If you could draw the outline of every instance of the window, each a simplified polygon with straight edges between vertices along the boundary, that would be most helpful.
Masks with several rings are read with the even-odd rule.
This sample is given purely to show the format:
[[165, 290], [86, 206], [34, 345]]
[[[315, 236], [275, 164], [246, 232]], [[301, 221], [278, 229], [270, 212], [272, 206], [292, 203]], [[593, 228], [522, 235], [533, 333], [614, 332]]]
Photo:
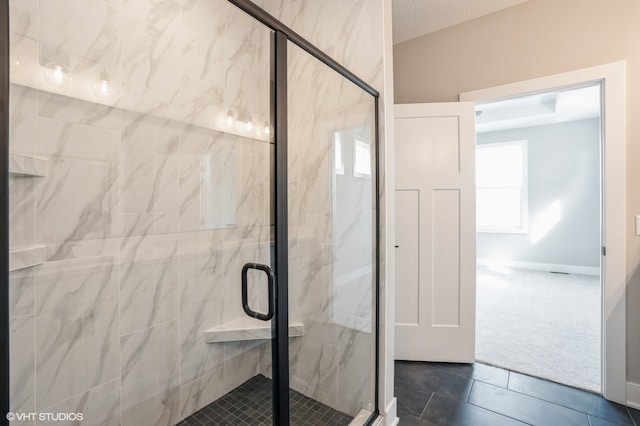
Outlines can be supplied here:
[[371, 177], [371, 143], [367, 141], [354, 137], [354, 177]]
[[339, 132], [334, 132], [334, 154], [335, 166], [334, 164], [336, 174], [344, 175], [344, 163], [342, 146], [341, 133]]
[[477, 232], [516, 233], [527, 233], [528, 216], [527, 175], [527, 141], [517, 141], [477, 145], [476, 172], [477, 198]]

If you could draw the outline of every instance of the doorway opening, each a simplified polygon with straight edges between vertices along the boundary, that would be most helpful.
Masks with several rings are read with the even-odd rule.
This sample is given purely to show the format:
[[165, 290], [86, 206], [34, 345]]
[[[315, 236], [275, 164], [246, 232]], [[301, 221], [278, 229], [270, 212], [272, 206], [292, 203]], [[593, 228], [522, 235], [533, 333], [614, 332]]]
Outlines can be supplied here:
[[603, 228], [602, 117], [601, 82], [482, 102], [476, 105], [477, 295], [476, 318], [476, 360], [598, 393], [602, 391], [602, 284], [601, 276]]

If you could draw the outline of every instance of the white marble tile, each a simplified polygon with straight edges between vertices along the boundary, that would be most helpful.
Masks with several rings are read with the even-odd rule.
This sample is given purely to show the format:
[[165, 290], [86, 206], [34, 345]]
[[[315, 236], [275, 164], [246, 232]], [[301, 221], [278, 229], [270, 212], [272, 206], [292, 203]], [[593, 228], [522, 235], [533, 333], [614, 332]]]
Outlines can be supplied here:
[[235, 118], [245, 124], [249, 119], [253, 122], [263, 121], [269, 118], [270, 108], [268, 101], [270, 92], [270, 73], [260, 73], [255, 68], [251, 68], [232, 62], [227, 62], [224, 91], [223, 92], [224, 108], [232, 113]]
[[[118, 68], [122, 45], [123, 22], [121, 14], [107, 5], [101, 0], [60, 0], [55, 2], [41, 1], [39, 13], [40, 18], [39, 35], [40, 41], [54, 48], [56, 52], [76, 55], [100, 63], [105, 67], [107, 72], [114, 71]], [[49, 61], [45, 58], [45, 63]]]
[[[206, 341], [210, 344], [224, 342], [258, 340], [269, 340], [273, 338], [271, 321], [267, 321], [259, 320], [249, 316], [245, 316], [232, 321], [223, 323], [219, 325], [209, 328], [205, 331]], [[288, 334], [290, 338], [299, 337], [304, 335], [304, 324], [297, 321], [289, 321]]]
[[9, 113], [10, 119], [9, 132], [10, 148], [11, 152], [34, 155], [37, 153], [38, 105], [38, 94], [36, 90], [14, 84], [10, 84], [10, 108]]
[[46, 176], [48, 167], [46, 159], [20, 154], [10, 153], [9, 158], [9, 170], [10, 174], [18, 176], [37, 177], [41, 177]]
[[[263, 25], [239, 9], [235, 8], [228, 8], [226, 26], [225, 58], [229, 61], [248, 69], [258, 70], [262, 70], [261, 63], [269, 59], [270, 34], [271, 32], [269, 28]], [[226, 68], [232, 68], [228, 64]], [[269, 78], [268, 74], [264, 77]]]
[[123, 235], [128, 237], [131, 236], [142, 236], [152, 234], [164, 234], [177, 232], [178, 228], [178, 217], [177, 213], [171, 212], [151, 212], [147, 213], [123, 213]]
[[[227, 238], [224, 242], [224, 314], [223, 318], [224, 322], [231, 321], [246, 315], [242, 309], [241, 288], [241, 275], [242, 267], [248, 262], [270, 265], [271, 253], [270, 243], [266, 234], [267, 230], [260, 230], [249, 228], [243, 228], [254, 236], [240, 239]], [[252, 288], [250, 303], [257, 309], [261, 309], [262, 305], [256, 304], [258, 300], [266, 301], [266, 279], [263, 272], [258, 275], [250, 277], [249, 284]], [[254, 278], [260, 280], [259, 283], [264, 285], [254, 287]]]
[[225, 66], [224, 56], [225, 48], [225, 26], [228, 15], [234, 6], [224, 1], [194, 0], [184, 0], [182, 6], [182, 25], [181, 30], [182, 46], [181, 51], [182, 73], [193, 78], [209, 82], [214, 86], [220, 88], [224, 88]]
[[180, 323], [181, 383], [185, 384], [221, 368], [224, 360], [222, 345], [208, 345], [206, 341], [205, 330], [222, 322], [224, 305], [224, 294], [222, 241], [214, 232], [180, 233], [178, 262], [180, 274]]
[[67, 426], [78, 425], [96, 425], [113, 426], [120, 425], [120, 380], [116, 379], [96, 387], [88, 391], [75, 396], [42, 411], [48, 413], [71, 413], [82, 414], [82, 421], [64, 420], [53, 419], [49, 420], [45, 417], [41, 422], [39, 418], [36, 425], [63, 425]]
[[297, 269], [289, 283], [290, 289], [290, 304], [298, 303], [298, 310], [292, 314], [292, 318], [305, 323], [305, 334], [321, 341], [336, 343], [337, 335], [337, 328], [332, 317], [333, 309], [333, 297], [331, 281], [331, 262], [328, 247], [322, 247], [312, 256], [290, 260], [290, 270]]
[[146, 425], [170, 426], [176, 423], [180, 417], [179, 355], [178, 330], [177, 321], [170, 321], [121, 337], [121, 392], [122, 424], [135, 426]]
[[47, 118], [70, 122], [119, 131], [121, 126], [121, 111], [117, 108], [86, 101], [41, 90], [38, 94], [38, 116]]
[[181, 387], [181, 417], [186, 417], [197, 411], [224, 395], [225, 391], [223, 379], [223, 368], [221, 367], [214, 370], [208, 374], [200, 378], [186, 384]]
[[180, 104], [183, 111], [182, 120], [187, 123], [200, 126], [207, 128], [212, 128], [216, 126], [226, 111], [224, 107], [223, 98], [223, 85], [219, 85], [206, 81], [193, 78], [188, 76], [184, 76], [181, 81], [180, 94]]
[[120, 260], [120, 305], [121, 331], [122, 335], [171, 320], [178, 319], [178, 285], [177, 236], [173, 234], [164, 235], [149, 235], [137, 237], [130, 237], [122, 240]]
[[38, 39], [38, 24], [37, 1], [35, 7], [33, 5], [34, 2], [22, 2], [10, 1], [10, 7], [9, 26], [11, 31], [29, 38], [34, 39]]
[[113, 257], [45, 263], [37, 268], [36, 307], [37, 409], [43, 409], [118, 377], [119, 358], [118, 353], [118, 297], [117, 264]]
[[124, 213], [159, 212], [176, 212], [178, 198], [178, 154], [181, 126], [171, 121], [150, 116], [127, 112], [123, 114], [123, 131], [121, 144], [123, 209]]
[[[10, 400], [10, 407], [11, 411], [21, 413], [28, 413], [35, 412], [35, 380], [36, 376], [35, 361], [35, 317], [30, 315], [10, 320], [10, 383], [11, 387]], [[23, 425], [32, 424], [34, 423], [25, 421], [12, 423]]]
[[9, 240], [10, 247], [15, 248], [35, 244], [36, 240], [36, 186], [37, 182], [33, 177], [17, 176], [13, 175], [9, 181], [9, 221], [10, 225]]
[[225, 392], [229, 392], [257, 374], [259, 370], [259, 363], [260, 347], [263, 342], [257, 341], [248, 341], [244, 342], [230, 342], [222, 343], [224, 350], [224, 371], [223, 375]]
[[375, 406], [375, 358], [374, 337], [371, 332], [364, 332], [348, 327], [341, 327], [338, 343], [338, 410], [354, 416], [362, 409], [372, 410]]
[[34, 245], [36, 246], [24, 246], [11, 249], [9, 255], [9, 271], [15, 271], [41, 264], [45, 262], [46, 256], [46, 247], [44, 246]]
[[50, 259], [54, 260], [64, 259], [69, 253], [68, 243], [86, 240], [112, 237], [119, 234], [118, 201], [118, 132], [105, 129], [44, 118], [39, 118], [39, 154], [49, 158], [49, 172], [47, 178], [38, 181], [38, 214], [37, 218], [38, 242], [58, 246]]
[[337, 345], [328, 343], [309, 337], [303, 337], [300, 343], [300, 348], [298, 358], [298, 367], [297, 372], [291, 379], [291, 387], [296, 390], [318, 401], [333, 407], [337, 407], [337, 386], [338, 372]]
[[27, 315], [33, 315], [35, 312], [35, 296], [36, 274], [36, 268], [26, 268], [9, 273], [9, 296], [10, 318], [15, 318]]
[[123, 88], [128, 93], [153, 99], [167, 103], [176, 102], [180, 87], [180, 42], [179, 38], [181, 9], [178, 0], [161, 0], [157, 1], [143, 0], [125, 0], [124, 5], [123, 68]]
[[40, 68], [39, 61], [39, 43], [35, 40], [13, 32], [10, 32], [10, 82], [32, 88], [37, 88]]

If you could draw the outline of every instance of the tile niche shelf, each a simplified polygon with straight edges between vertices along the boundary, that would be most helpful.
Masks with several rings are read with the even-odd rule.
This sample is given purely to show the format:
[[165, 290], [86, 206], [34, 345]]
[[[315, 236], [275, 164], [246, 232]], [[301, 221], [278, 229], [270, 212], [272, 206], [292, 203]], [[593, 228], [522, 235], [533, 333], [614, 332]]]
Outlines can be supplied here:
[[20, 154], [10, 153], [9, 158], [9, 171], [11, 175], [31, 177], [43, 177], [47, 175], [48, 161], [38, 157]]
[[10, 249], [9, 264], [9, 270], [12, 271], [35, 266], [45, 262], [46, 252], [46, 246], [37, 246], [14, 248]]
[[[211, 328], [205, 331], [206, 339], [207, 343], [213, 343], [237, 341], [260, 340], [266, 340], [271, 338], [271, 322], [258, 320], [254, 318], [246, 316]], [[299, 337], [304, 335], [304, 324], [294, 321], [289, 321], [289, 337]]]

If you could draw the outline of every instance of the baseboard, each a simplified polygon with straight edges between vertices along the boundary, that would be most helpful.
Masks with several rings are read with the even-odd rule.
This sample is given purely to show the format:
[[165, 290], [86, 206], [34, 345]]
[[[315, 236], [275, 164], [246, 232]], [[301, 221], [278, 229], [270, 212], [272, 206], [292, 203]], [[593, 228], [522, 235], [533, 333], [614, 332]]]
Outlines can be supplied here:
[[636, 409], [640, 409], [640, 384], [631, 382], [627, 382], [626, 386], [627, 392], [626, 391], [627, 397], [627, 405]]
[[395, 426], [399, 424], [399, 419], [397, 415], [397, 398], [393, 397], [392, 401], [388, 405], [385, 410], [384, 417], [384, 424], [387, 426]]
[[593, 275], [597, 276], [600, 275], [600, 268], [596, 267], [590, 267], [574, 265], [551, 264], [545, 263], [523, 262], [518, 261], [498, 260], [479, 258], [477, 260], [477, 265], [483, 266], [494, 267], [510, 268], [525, 269], [542, 271], [570, 273], [574, 274]]

